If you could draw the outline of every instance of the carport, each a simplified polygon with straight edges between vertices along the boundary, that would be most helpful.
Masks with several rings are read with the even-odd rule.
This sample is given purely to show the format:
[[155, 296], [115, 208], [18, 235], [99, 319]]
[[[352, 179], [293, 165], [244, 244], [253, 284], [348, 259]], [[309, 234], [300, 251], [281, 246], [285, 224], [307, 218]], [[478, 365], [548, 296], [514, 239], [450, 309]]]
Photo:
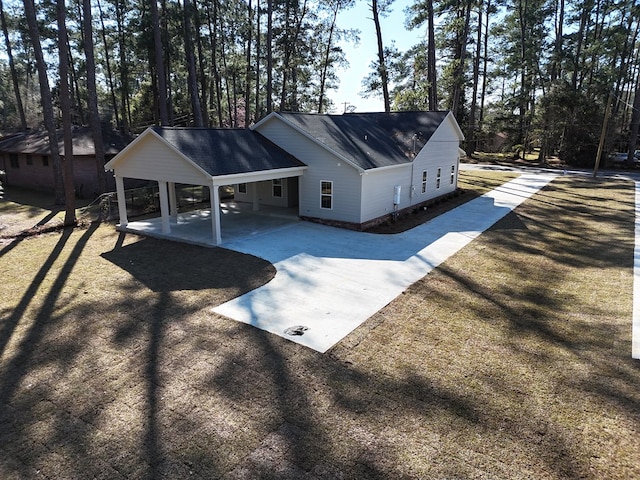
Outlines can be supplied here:
[[[252, 189], [260, 182], [301, 176], [307, 166], [257, 133], [250, 130], [230, 129], [176, 128], [151, 127], [144, 132], [126, 148], [104, 166], [114, 172], [119, 209], [119, 230], [182, 240], [186, 241], [197, 232], [198, 243], [218, 245], [222, 242], [222, 214], [230, 209], [230, 204], [221, 205], [219, 190], [222, 186], [243, 184]], [[160, 218], [129, 223], [126, 209], [124, 183], [125, 178], [156, 181], [159, 189]], [[211, 209], [179, 214], [176, 199], [176, 187], [177, 183], [209, 187]], [[250, 210], [256, 213], [264, 208], [256, 194]], [[249, 210], [235, 203], [235, 214], [246, 214]], [[208, 224], [209, 235], [203, 235], [203, 224]], [[275, 209], [268, 208], [266, 218]]]
[[299, 221], [298, 208], [290, 208], [263, 206], [256, 211], [251, 203], [230, 201], [221, 201], [218, 211], [218, 223], [221, 234], [220, 240], [216, 243], [213, 239], [217, 232], [212, 231], [213, 222], [210, 208], [201, 209], [170, 215], [169, 220], [169, 230], [165, 232], [166, 220], [161, 217], [150, 218], [128, 222], [126, 226], [118, 224], [118, 230], [152, 237], [179, 241], [187, 243], [205, 246], [213, 246], [263, 234], [282, 227], [288, 224]]

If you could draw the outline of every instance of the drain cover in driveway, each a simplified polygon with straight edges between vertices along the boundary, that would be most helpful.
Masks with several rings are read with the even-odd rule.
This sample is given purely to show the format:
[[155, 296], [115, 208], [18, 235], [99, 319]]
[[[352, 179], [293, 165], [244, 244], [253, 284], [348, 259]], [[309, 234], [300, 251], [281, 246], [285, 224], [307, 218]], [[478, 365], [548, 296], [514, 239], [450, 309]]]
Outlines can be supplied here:
[[285, 329], [284, 333], [291, 336], [302, 336], [308, 329], [308, 327], [304, 326], [295, 326]]

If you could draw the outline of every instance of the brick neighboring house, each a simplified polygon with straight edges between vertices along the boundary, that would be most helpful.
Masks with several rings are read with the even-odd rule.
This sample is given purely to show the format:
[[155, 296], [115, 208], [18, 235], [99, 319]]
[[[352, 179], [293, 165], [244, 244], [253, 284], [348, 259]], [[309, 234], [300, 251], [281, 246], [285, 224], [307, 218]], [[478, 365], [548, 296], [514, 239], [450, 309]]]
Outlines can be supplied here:
[[[49, 139], [46, 131], [29, 131], [8, 135], [0, 139], [0, 171], [4, 171], [3, 185], [8, 186], [13, 186], [53, 193], [54, 187], [53, 167], [50, 157]], [[95, 196], [99, 190], [97, 183], [97, 170], [93, 138], [90, 127], [74, 127], [73, 133], [74, 174], [76, 194], [78, 197], [91, 198]], [[105, 162], [111, 159], [131, 142], [132, 138], [110, 129], [103, 129], [103, 137], [105, 152]], [[62, 131], [58, 131], [59, 154], [63, 158], [64, 148]], [[107, 191], [115, 191], [115, 184], [112, 175], [107, 175]]]

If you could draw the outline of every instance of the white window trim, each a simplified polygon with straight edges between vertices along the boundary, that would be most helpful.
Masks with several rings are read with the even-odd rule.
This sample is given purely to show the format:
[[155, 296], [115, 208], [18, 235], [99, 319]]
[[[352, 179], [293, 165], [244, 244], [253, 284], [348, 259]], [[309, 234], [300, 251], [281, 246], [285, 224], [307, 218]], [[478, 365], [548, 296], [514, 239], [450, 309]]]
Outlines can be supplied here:
[[437, 170], [436, 185], [436, 189], [439, 189], [441, 184], [441, 168], [438, 168]]
[[424, 170], [422, 173], [422, 178], [421, 182], [422, 184], [421, 189], [421, 193], [423, 194], [427, 193], [427, 188], [428, 174], [427, 170]]
[[243, 194], [247, 194], [248, 192], [247, 185], [246, 181], [245, 183], [239, 183], [238, 186], [238, 193]]
[[455, 169], [455, 165], [452, 165], [451, 168], [450, 184], [453, 185], [455, 181], [455, 176], [456, 172]]
[[[321, 180], [320, 183], [320, 209], [325, 210], [333, 210], [333, 181]], [[330, 193], [328, 194], [323, 193], [323, 184], [327, 182], [330, 186]], [[324, 197], [329, 197], [331, 206], [329, 207], [324, 207], [323, 205], [323, 201], [322, 201]]]
[[[283, 198], [284, 196], [284, 183], [281, 178], [277, 179], [272, 179], [272, 197], [275, 198]], [[276, 185], [280, 187], [280, 195], [276, 195], [275, 193], [275, 189]], [[275, 183], [278, 182], [280, 183]]]

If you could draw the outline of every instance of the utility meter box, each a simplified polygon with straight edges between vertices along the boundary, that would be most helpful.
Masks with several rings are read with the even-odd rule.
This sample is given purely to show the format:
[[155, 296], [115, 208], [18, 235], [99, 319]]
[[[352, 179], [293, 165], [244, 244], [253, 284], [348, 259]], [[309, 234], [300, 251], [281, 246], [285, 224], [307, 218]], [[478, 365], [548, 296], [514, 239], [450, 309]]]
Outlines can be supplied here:
[[401, 185], [395, 185], [394, 188], [394, 192], [393, 201], [394, 205], [398, 205], [400, 204], [401, 194]]

